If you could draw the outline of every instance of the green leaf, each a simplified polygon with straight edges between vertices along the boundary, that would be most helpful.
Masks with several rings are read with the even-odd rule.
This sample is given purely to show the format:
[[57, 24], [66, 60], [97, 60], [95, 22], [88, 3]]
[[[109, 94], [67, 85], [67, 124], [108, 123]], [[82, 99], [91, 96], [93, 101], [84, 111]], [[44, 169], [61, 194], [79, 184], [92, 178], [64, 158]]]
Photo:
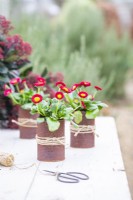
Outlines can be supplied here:
[[0, 74], [7, 74], [8, 73], [8, 69], [4, 64], [0, 63]]
[[102, 102], [97, 105], [102, 108], [107, 107], [108, 107], [108, 105], [104, 103], [102, 103]]
[[50, 132], [54, 132], [54, 131], [58, 130], [59, 126], [60, 126], [60, 122], [58, 121], [56, 121], [48, 117], [47, 116], [46, 121], [48, 125], [48, 128]]
[[37, 123], [41, 123], [45, 121], [45, 119], [43, 118], [37, 118]]
[[33, 68], [32, 66], [28, 66], [28, 68], [26, 65], [26, 67], [22, 69], [20, 73], [20, 77], [24, 78], [24, 77], [28, 76], [29, 72], [31, 72]]
[[88, 119], [92, 119], [96, 118], [99, 113], [99, 109], [95, 109], [97, 110], [87, 111], [86, 112], [86, 118]]
[[75, 128], [79, 128], [79, 127], [76, 123], [75, 124], [72, 120], [71, 123]]
[[48, 72], [47, 68], [45, 68], [41, 74], [42, 77], [45, 77], [46, 76]]
[[33, 104], [31, 103], [27, 103], [21, 106], [23, 109], [30, 110]]
[[99, 107], [97, 105], [91, 104], [93, 105], [89, 105], [88, 110], [91, 110], [89, 111], [97, 109]]
[[75, 111], [74, 114], [74, 120], [78, 125], [82, 120], [82, 115], [81, 111]]

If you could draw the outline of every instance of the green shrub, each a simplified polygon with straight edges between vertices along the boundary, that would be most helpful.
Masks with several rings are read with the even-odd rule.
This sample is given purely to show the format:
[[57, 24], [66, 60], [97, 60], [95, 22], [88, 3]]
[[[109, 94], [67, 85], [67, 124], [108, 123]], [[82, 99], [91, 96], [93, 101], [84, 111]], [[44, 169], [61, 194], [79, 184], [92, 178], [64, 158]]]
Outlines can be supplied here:
[[132, 56], [133, 52], [133, 48], [132, 43], [128, 35], [124, 33], [120, 38], [115, 30], [111, 26], [111, 28], [107, 30], [104, 25], [104, 20], [102, 14], [96, 5], [90, 1], [86, 0], [79, 0], [77, 1], [73, 0], [71, 1], [67, 1], [66, 5], [65, 5], [60, 17], [60, 21], [70, 52], [74, 52], [80, 49], [81, 39], [83, 37], [85, 38], [86, 50], [87, 54], [90, 59], [98, 58], [101, 64], [100, 78], [104, 78], [105, 82], [106, 98], [110, 99], [123, 97], [124, 92], [124, 86], [128, 69], [133, 66]]
[[111, 29], [105, 30], [104, 21], [102, 14], [98, 9], [95, 4], [87, 0], [76, 0], [78, 1], [70, 0], [64, 6], [63, 11], [59, 17], [53, 20], [49, 20], [45, 18], [33, 16], [22, 19], [15, 24], [16, 32], [21, 34], [24, 38], [32, 44], [33, 48], [33, 53], [31, 57], [31, 60], [34, 66], [34, 72], [41, 73], [46, 66], [49, 71], [57, 72], [59, 71], [64, 74], [66, 83], [71, 84], [75, 82], [79, 82], [81, 80], [89, 80], [93, 82], [93, 84], [101, 85], [104, 89], [102, 94], [104, 99], [113, 99], [120, 98], [124, 92], [124, 85], [129, 67], [132, 67], [133, 63], [131, 56], [133, 52], [132, 44], [127, 34], [123, 34], [122, 38], [118, 38], [116, 32]]
[[94, 48], [94, 45], [96, 45], [100, 38], [101, 39], [104, 27], [104, 21], [102, 13], [94, 3], [88, 0], [80, 0], [74, 1], [76, 0], [70, 0], [72, 1], [68, 1], [65, 3], [59, 18], [59, 23], [62, 27], [64, 32], [63, 32], [66, 38], [66, 42], [67, 42], [69, 46], [71, 51], [79, 50], [80, 48], [81, 40], [82, 36], [84, 36], [86, 41], [86, 46], [90, 48]]

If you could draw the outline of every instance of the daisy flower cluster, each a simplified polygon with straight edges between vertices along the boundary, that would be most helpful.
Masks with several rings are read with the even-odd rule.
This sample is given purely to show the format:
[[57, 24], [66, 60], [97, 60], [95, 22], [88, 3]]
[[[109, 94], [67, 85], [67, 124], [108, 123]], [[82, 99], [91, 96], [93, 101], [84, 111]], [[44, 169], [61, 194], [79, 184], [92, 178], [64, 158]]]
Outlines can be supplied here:
[[44, 92], [46, 81], [45, 79], [41, 77], [37, 77], [37, 81], [33, 84], [34, 85], [29, 87], [26, 81], [26, 79], [22, 79], [18, 77], [19, 78], [14, 78], [10, 80], [9, 84], [5, 84], [4, 87], [4, 95], [10, 97], [15, 106], [16, 105], [20, 105], [23, 109], [27, 109], [30, 110], [33, 103], [39, 103], [42, 99], [44, 95]]
[[85, 115], [87, 119], [91, 119], [96, 118], [102, 108], [106, 107], [108, 106], [104, 103], [98, 100], [96, 100], [96, 94], [102, 90], [102, 88], [98, 86], [92, 86], [91, 82], [85, 81], [83, 81], [79, 83], [75, 83], [71, 88], [68, 88], [64, 82], [57, 82], [56, 85], [59, 89], [59, 90], [55, 95], [55, 96], [57, 99], [61, 99], [65, 98], [67, 104], [69, 104], [74, 110], [75, 116], [74, 118], [76, 123], [80, 123], [82, 120], [82, 111], [85, 111]]
[[[90, 82], [84, 81], [75, 84], [70, 88], [68, 88], [64, 82], [60, 81], [56, 83], [58, 90], [55, 94], [54, 98], [46, 98], [44, 97], [40, 94], [34, 94], [32, 97], [32, 101], [34, 104], [31, 109], [31, 113], [34, 114], [38, 113], [39, 114], [38, 123], [46, 122], [50, 131], [54, 131], [58, 129], [60, 125], [60, 120], [64, 119], [70, 121], [72, 121], [72, 123], [76, 123], [75, 125], [81, 122], [82, 120], [82, 114], [83, 110], [87, 119], [94, 119], [99, 113], [102, 108], [107, 107], [107, 105], [95, 99], [97, 92], [101, 91], [102, 89], [101, 87], [97, 86], [92, 86]], [[88, 89], [91, 89], [90, 92], [88, 92]]]

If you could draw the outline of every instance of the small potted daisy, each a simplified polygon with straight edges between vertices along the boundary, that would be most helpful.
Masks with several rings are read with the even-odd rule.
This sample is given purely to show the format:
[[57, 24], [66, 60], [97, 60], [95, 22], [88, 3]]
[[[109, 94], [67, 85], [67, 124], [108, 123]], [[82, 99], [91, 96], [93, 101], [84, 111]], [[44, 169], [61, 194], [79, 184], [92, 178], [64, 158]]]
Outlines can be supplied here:
[[34, 104], [31, 109], [31, 113], [34, 114], [38, 114], [39, 116], [37, 119], [37, 133], [36, 137], [37, 143], [37, 159], [40, 161], [52, 162], [57, 161], [61, 161], [65, 159], [65, 120], [71, 121], [73, 117], [73, 108], [66, 104], [64, 92], [61, 91], [55, 92], [55, 97], [53, 98], [43, 98], [40, 94], [40, 102], [35, 101], [36, 95], [35, 93], [32, 97], [32, 101]]
[[34, 98], [34, 102], [40, 102], [42, 97], [44, 94], [43, 90], [44, 88], [45, 83], [45, 79], [41, 77], [38, 77], [36, 83], [34, 83], [34, 90], [33, 87], [28, 86], [25, 79], [22, 80], [18, 77], [19, 78], [15, 78], [11, 79], [9, 84], [5, 84], [4, 87], [4, 95], [9, 97], [12, 101], [14, 105], [18, 105], [18, 120], [12, 120], [14, 124], [15, 123], [19, 126], [20, 134], [20, 138], [25, 139], [30, 139], [35, 138], [37, 125], [36, 120], [37, 114], [33, 115], [31, 115], [30, 110], [33, 104], [32, 100], [32, 96], [35, 94]]
[[102, 90], [102, 88], [98, 86], [92, 86], [90, 82], [84, 81], [81, 82], [73, 85], [71, 89], [67, 87], [64, 83], [61, 83], [57, 85], [59, 87], [60, 91], [64, 91], [65, 93], [65, 97], [68, 104], [73, 108], [74, 112], [74, 119], [75, 120], [71, 121], [70, 132], [71, 135], [70, 146], [76, 148], [90, 148], [95, 146], [95, 119], [98, 115], [99, 114], [101, 109], [108, 106], [106, 104], [98, 100], [96, 100], [96, 94]]

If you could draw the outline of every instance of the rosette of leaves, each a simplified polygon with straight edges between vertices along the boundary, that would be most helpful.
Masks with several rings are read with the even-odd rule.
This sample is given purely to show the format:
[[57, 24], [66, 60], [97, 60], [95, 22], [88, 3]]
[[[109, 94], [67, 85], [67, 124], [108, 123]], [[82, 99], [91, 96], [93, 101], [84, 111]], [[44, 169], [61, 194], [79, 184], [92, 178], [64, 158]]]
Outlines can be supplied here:
[[[71, 89], [66, 87], [67, 86], [60, 86], [60, 89], [64, 91], [65, 90], [67, 90], [71, 92], [66, 92], [65, 97], [68, 104], [73, 108], [74, 112], [74, 123], [75, 121], [77, 125], [78, 124], [82, 121], [82, 111], [86, 112], [85, 113], [85, 117], [88, 119], [94, 119], [98, 116], [100, 112], [103, 108], [108, 107], [106, 104], [100, 101], [95, 98], [98, 91], [102, 90], [103, 89], [98, 86], [95, 86], [91, 87], [91, 83], [86, 81], [82, 81], [82, 82], [74, 84]], [[88, 93], [87, 88], [89, 88], [89, 92]]]
[[49, 131], [53, 132], [57, 130], [59, 130], [58, 129], [60, 125], [60, 120], [65, 120], [63, 119], [70, 121], [73, 119], [73, 113], [72, 115], [73, 109], [72, 107], [67, 107], [67, 106], [64, 101], [61, 101], [55, 98], [51, 99], [52, 98], [46, 98], [46, 99], [41, 101], [41, 102], [37, 104], [32, 106], [31, 110], [31, 114], [39, 113], [38, 114], [40, 115], [38, 119], [37, 117], [37, 122], [39, 123], [46, 122], [48, 126]]
[[[106, 104], [101, 102], [102, 101], [91, 101], [91, 100], [89, 101], [88, 100], [84, 101], [84, 102], [86, 106], [86, 109], [81, 108], [80, 110], [74, 112], [74, 120], [78, 125], [82, 120], [82, 111], [85, 111], [85, 117], [88, 119], [94, 119], [98, 116], [100, 112], [103, 108], [107, 107], [107, 106]], [[75, 107], [76, 109], [76, 106]]]

